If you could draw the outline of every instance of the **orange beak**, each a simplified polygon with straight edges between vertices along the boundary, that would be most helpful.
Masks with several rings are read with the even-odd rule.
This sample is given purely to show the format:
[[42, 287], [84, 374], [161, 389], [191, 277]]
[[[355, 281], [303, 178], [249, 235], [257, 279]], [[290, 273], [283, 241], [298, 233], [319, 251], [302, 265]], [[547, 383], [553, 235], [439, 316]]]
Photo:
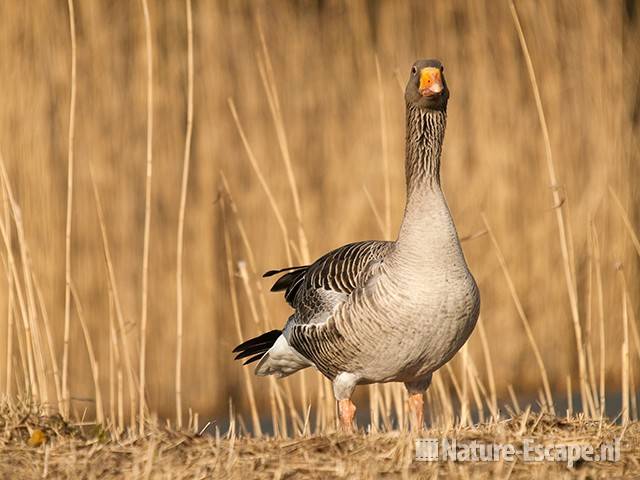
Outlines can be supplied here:
[[420, 78], [419, 91], [422, 96], [429, 96], [439, 94], [443, 89], [442, 76], [439, 68], [427, 67], [420, 70]]

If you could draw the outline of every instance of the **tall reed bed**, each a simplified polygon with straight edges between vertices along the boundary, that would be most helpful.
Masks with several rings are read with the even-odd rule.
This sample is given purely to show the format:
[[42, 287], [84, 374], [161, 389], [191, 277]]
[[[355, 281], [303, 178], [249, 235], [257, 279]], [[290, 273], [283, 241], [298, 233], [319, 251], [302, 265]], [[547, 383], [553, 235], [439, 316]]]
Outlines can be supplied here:
[[[144, 431], [153, 413], [176, 427], [198, 431], [203, 417], [229, 418], [232, 429], [261, 435], [267, 418], [276, 437], [333, 430], [336, 413], [329, 382], [310, 370], [284, 380], [258, 379], [233, 361], [230, 351], [236, 343], [263, 330], [281, 327], [290, 312], [279, 297], [270, 295], [261, 273], [269, 268], [308, 263], [327, 250], [360, 238], [393, 238], [403, 207], [403, 87], [406, 67], [417, 57], [438, 56], [444, 61], [452, 93], [442, 177], [471, 269], [481, 286], [483, 305], [478, 328], [461, 353], [436, 375], [426, 400], [430, 424], [443, 428], [495, 421], [507, 410], [521, 415], [533, 401], [544, 411], [560, 415], [580, 413], [605, 425], [609, 399], [620, 397], [621, 422], [637, 420], [638, 336], [638, 208], [631, 178], [638, 174], [637, 122], [632, 122], [637, 95], [626, 79], [638, 79], [637, 22], [621, 2], [606, 8], [598, 2], [448, 2], [425, 7], [421, 2], [320, 4], [308, 9], [285, 1], [267, 7], [250, 2], [132, 2], [115, 11], [100, 3], [69, 2], [65, 12], [49, 3], [2, 6], [2, 45], [10, 46], [0, 60], [0, 79], [12, 93], [0, 107], [1, 255], [6, 287], [0, 291], [3, 312], [0, 385], [7, 397], [29, 398], [53, 411], [110, 425], [114, 436]], [[404, 390], [398, 385], [363, 387], [358, 402], [369, 406], [368, 428], [374, 431], [408, 428]]]

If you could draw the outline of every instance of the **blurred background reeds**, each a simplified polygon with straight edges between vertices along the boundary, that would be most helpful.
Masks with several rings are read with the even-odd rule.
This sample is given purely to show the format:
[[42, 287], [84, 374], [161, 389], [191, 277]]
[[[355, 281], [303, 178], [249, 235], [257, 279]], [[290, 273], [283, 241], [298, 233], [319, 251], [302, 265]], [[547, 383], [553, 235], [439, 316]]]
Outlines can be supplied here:
[[[188, 409], [207, 417], [228, 415], [230, 399], [238, 410], [266, 418], [288, 409], [303, 423], [307, 405], [325, 401], [315, 371], [277, 382], [251, 377], [230, 354], [238, 340], [284, 324], [290, 310], [259, 275], [266, 270], [307, 262], [344, 243], [371, 238], [394, 238], [404, 204], [404, 84], [414, 59], [434, 56], [442, 60], [451, 94], [442, 168], [443, 185], [471, 268], [482, 293], [481, 326], [442, 377], [441, 394], [478, 404], [479, 399], [537, 398], [544, 387], [532, 343], [537, 346], [554, 398], [585, 390], [595, 415], [602, 387], [635, 405], [640, 368], [639, 319], [640, 145], [640, 12], [637, 1], [520, 0], [516, 3], [522, 38], [508, 1], [193, 1], [191, 18], [183, 1], [34, 1], [0, 3], [0, 149], [3, 165], [0, 315], [0, 393], [27, 395], [74, 412], [102, 410], [125, 418], [139, 406], [141, 333], [146, 317], [144, 393], [149, 411], [174, 420], [178, 400], [186, 422]], [[396, 391], [375, 387], [370, 405], [382, 409], [399, 408]], [[179, 225], [185, 158], [190, 161], [184, 208], [184, 238], [179, 256]], [[547, 147], [527, 59], [531, 61], [549, 136]], [[182, 317], [182, 352], [177, 351], [177, 318]], [[72, 185], [71, 216], [67, 219], [70, 158]], [[183, 258], [181, 290], [177, 285], [177, 258]], [[180, 360], [179, 401], [176, 395], [176, 354]], [[68, 321], [68, 365], [65, 369], [65, 317]], [[189, 69], [189, 38], [193, 43], [193, 69]], [[70, 226], [68, 266], [65, 231]], [[192, 136], [187, 132], [193, 106]]]

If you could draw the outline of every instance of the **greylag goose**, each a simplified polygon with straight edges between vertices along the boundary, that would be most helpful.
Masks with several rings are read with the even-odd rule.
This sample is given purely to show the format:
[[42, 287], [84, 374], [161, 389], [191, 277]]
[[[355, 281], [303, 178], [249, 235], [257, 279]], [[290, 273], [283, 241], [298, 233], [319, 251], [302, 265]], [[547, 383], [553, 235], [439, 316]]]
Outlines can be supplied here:
[[449, 94], [441, 63], [436, 60], [419, 60], [412, 66], [405, 92], [406, 112], [406, 207], [397, 239], [393, 241], [363, 241], [346, 245], [326, 254], [310, 265], [293, 267], [266, 272], [265, 277], [282, 274], [270, 290], [284, 292], [285, 300], [295, 309], [282, 330], [270, 331], [236, 346], [237, 359], [247, 358], [245, 365], [258, 360], [255, 375], [284, 377], [312, 365], [332, 381], [342, 428], [352, 430], [356, 407], [350, 399], [356, 385], [389, 382], [403, 382], [408, 390], [412, 424], [417, 430], [423, 427], [423, 395], [431, 383], [432, 373], [452, 358], [469, 337], [476, 323], [480, 306], [479, 291], [465, 260], [454, 224], [440, 184], [440, 161], [446, 122], [446, 111]]

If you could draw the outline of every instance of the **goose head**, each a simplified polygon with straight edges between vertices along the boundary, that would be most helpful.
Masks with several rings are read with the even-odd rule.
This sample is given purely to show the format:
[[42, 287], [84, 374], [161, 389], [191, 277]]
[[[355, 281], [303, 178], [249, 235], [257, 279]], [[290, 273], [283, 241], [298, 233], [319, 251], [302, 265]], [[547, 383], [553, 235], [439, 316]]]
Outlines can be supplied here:
[[417, 61], [412, 65], [408, 82], [405, 91], [405, 99], [408, 107], [413, 106], [427, 110], [446, 111], [447, 104], [449, 96], [449, 92], [444, 75], [444, 68], [442, 64], [439, 60], [431, 59]]

